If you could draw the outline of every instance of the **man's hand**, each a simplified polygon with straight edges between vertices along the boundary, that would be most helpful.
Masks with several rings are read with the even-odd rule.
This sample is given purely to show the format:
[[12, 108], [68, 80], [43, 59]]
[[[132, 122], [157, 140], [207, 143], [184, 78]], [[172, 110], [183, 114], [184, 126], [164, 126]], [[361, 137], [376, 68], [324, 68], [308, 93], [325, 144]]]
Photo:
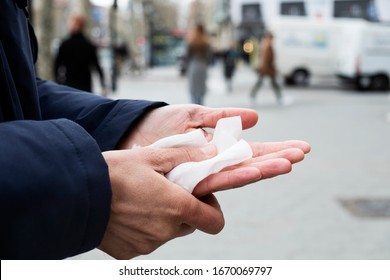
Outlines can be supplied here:
[[224, 225], [223, 215], [217, 200], [213, 195], [207, 195], [199, 199], [187, 192], [179, 186], [172, 183], [165, 178], [164, 174], [183, 162], [204, 160], [216, 155], [216, 148], [210, 144], [206, 149], [192, 148], [161, 149], [145, 148], [138, 148], [130, 150], [104, 152], [103, 155], [108, 165], [112, 189], [112, 201], [110, 219], [103, 239], [99, 248], [115, 258], [120, 259], [129, 259], [142, 254], [150, 253], [163, 244], [171, 239], [189, 234], [198, 229], [208, 233], [215, 234], [221, 231]]
[[[214, 109], [196, 105], [170, 105], [155, 109], [148, 113], [138, 125], [129, 134], [121, 144], [120, 148], [129, 148], [136, 144], [143, 146], [149, 145], [162, 138], [176, 134], [188, 132], [194, 129], [201, 128], [215, 128], [219, 119], [234, 116], [241, 116], [243, 130], [253, 127], [258, 122], [258, 115], [256, 111], [250, 109], [230, 108]], [[226, 168], [219, 173], [208, 177], [197, 185], [193, 193], [197, 197], [223, 190], [240, 187], [250, 183], [284, 174], [290, 172], [293, 164], [303, 160], [306, 153], [310, 152], [310, 145], [303, 141], [287, 141], [283, 142], [257, 143], [251, 143], [252, 150], [254, 155], [252, 159], [240, 164]], [[211, 139], [212, 135], [208, 133], [208, 138]]]
[[[216, 154], [216, 148], [209, 144], [207, 151], [197, 148], [153, 149], [148, 147], [132, 149], [133, 145], [147, 146], [164, 137], [187, 132], [199, 128], [214, 128], [220, 118], [241, 116], [243, 129], [247, 129], [257, 124], [258, 116], [256, 111], [247, 109], [212, 109], [197, 105], [174, 105], [155, 109], [148, 113], [140, 122], [123, 140], [117, 148], [126, 150], [111, 151], [102, 153], [108, 163], [113, 195], [110, 220], [104, 237], [99, 248], [115, 258], [126, 259], [149, 253], [171, 239], [189, 234], [198, 229], [214, 235], [222, 230], [224, 223], [223, 215], [217, 200], [212, 193], [219, 191], [239, 187], [263, 179], [269, 178], [290, 172], [293, 164], [302, 160], [310, 150], [310, 145], [302, 141], [294, 141], [263, 143], [251, 143], [253, 158], [237, 165], [228, 167], [216, 174], [211, 175], [199, 183], [191, 195], [179, 186], [167, 180], [164, 175], [182, 162], [206, 160]], [[211, 140], [212, 134], [207, 135]]]
[[168, 105], [170, 106], [161, 107], [150, 111], [140, 122], [123, 140], [118, 147], [120, 149], [132, 148], [134, 144], [142, 146], [147, 146], [164, 137], [188, 132], [198, 128], [215, 128], [216, 125], [219, 119], [234, 116], [241, 116], [243, 129], [247, 129], [254, 126], [258, 120], [258, 115], [256, 111], [249, 109], [240, 109], [232, 108], [214, 109], [197, 105]]

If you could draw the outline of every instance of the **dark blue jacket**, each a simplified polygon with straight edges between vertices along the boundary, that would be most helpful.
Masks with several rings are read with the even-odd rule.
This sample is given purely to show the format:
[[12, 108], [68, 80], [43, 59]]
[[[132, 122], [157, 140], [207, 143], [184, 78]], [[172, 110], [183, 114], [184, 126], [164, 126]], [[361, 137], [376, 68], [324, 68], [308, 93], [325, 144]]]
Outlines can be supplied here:
[[34, 66], [37, 50], [33, 33], [29, 26], [21, 1], [9, 0], [0, 0], [0, 222], [0, 259], [60, 259], [75, 255], [92, 249], [99, 245], [108, 222], [111, 199], [111, 191], [107, 166], [101, 154], [102, 151], [113, 149], [127, 130], [149, 110], [163, 104], [137, 100], [130, 101], [120, 100], [115, 101], [35, 78]]

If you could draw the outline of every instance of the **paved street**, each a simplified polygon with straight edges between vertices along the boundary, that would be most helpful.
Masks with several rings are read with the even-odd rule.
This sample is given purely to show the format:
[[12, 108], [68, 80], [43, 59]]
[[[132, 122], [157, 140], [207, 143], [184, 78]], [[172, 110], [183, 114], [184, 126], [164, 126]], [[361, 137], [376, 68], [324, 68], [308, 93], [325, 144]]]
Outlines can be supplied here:
[[[256, 127], [244, 133], [244, 139], [251, 141], [277, 141], [291, 139], [304, 139], [312, 145], [312, 151], [304, 161], [294, 166], [292, 173], [238, 189], [217, 194], [225, 214], [226, 226], [219, 235], [212, 236], [200, 232], [169, 242], [150, 255], [138, 259], [364, 259], [390, 259], [390, 99], [387, 93], [359, 93], [349, 89], [341, 89], [333, 80], [319, 81], [309, 88], [283, 88], [290, 105], [281, 107], [277, 105], [268, 81], [264, 83], [255, 108], [259, 112], [260, 120]], [[142, 77], [126, 76], [119, 81], [119, 92], [111, 97], [120, 98], [163, 100], [173, 104], [189, 102], [186, 79], [179, 76], [175, 67], [150, 69]], [[235, 78], [232, 94], [226, 94], [221, 70], [216, 66], [210, 72], [206, 105], [214, 107], [250, 107], [248, 93], [257, 77], [247, 68], [241, 65]], [[373, 199], [380, 203], [364, 205], [363, 209], [372, 214], [359, 216], [360, 211], [355, 209], [354, 199]], [[106, 259], [110, 257], [97, 250], [75, 257], [77, 259]]]

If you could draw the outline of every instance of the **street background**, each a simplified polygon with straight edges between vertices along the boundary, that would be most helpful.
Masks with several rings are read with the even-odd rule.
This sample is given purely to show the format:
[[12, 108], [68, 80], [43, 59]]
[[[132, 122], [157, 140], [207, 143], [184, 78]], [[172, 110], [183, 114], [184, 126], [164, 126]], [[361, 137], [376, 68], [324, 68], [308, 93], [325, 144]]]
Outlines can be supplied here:
[[[226, 224], [224, 230], [216, 236], [209, 235], [199, 232], [169, 242], [151, 254], [138, 259], [308, 259], [390, 259], [390, 98], [388, 92], [359, 92], [338, 84], [336, 80], [314, 80], [308, 88], [282, 87], [290, 105], [278, 106], [269, 83], [265, 82], [260, 92], [255, 106], [249, 103], [249, 90], [256, 80], [254, 72], [245, 64], [240, 64], [233, 82], [233, 93], [226, 93], [221, 67], [218, 63], [209, 70], [208, 91], [205, 103], [211, 107], [245, 107], [257, 109], [260, 122], [253, 128], [244, 132], [243, 138], [249, 141], [281, 141], [291, 139], [300, 139], [311, 143], [312, 150], [301, 163], [296, 164], [290, 174], [263, 181], [238, 189], [222, 192], [217, 195], [225, 215]], [[177, 66], [152, 68], [139, 75], [123, 74], [118, 81], [118, 91], [109, 97], [120, 98], [162, 100], [172, 104], [189, 103], [189, 97], [186, 78], [179, 75]], [[72, 259], [111, 259], [107, 255], [97, 249]]]

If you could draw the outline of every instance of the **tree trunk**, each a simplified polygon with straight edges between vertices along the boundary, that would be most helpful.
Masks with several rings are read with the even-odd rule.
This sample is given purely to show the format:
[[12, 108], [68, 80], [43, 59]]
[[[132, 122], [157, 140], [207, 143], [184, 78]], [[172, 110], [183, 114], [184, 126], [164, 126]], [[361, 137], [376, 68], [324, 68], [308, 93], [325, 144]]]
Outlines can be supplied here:
[[41, 18], [39, 23], [41, 32], [40, 41], [39, 52], [38, 69], [37, 67], [38, 72], [38, 76], [44, 79], [53, 79], [53, 61], [51, 49], [52, 42], [54, 38], [54, 31], [53, 8], [53, 0], [42, 0], [43, 4], [42, 7]]

